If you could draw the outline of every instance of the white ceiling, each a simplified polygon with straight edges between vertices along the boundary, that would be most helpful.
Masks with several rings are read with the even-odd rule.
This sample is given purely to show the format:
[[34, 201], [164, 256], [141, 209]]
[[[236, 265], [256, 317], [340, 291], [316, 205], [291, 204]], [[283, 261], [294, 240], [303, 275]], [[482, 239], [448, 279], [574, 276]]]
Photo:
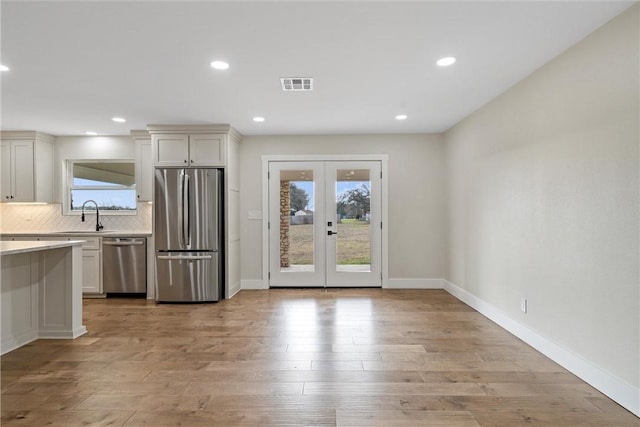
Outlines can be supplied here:
[[[633, 2], [451, 2], [342, 2], [308, 1], [286, 2], [140, 1], [31, 2], [2, 0], [0, 62], [11, 69], [1, 74], [1, 125], [3, 130], [35, 130], [58, 135], [80, 135], [87, 131], [116, 135], [151, 124], [190, 124], [229, 123], [245, 134], [422, 133], [446, 130], [630, 6]], [[313, 93], [282, 92], [278, 78], [286, 76], [315, 77]], [[434, 61], [450, 54], [457, 58], [456, 64], [446, 69], [437, 68]], [[214, 71], [208, 64], [216, 58], [231, 63], [227, 71]], [[127, 117], [124, 125], [110, 121], [113, 116]], [[265, 116], [264, 123], [253, 123], [253, 116]], [[408, 120], [396, 121], [395, 115], [408, 114]]]

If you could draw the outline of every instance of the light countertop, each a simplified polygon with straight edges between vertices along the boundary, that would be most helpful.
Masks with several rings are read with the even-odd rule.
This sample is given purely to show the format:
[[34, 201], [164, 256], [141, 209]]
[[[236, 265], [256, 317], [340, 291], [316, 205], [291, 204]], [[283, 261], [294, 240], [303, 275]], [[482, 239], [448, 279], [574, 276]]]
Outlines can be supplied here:
[[105, 237], [149, 237], [152, 235], [151, 231], [139, 230], [102, 230], [98, 232], [90, 230], [83, 232], [80, 230], [68, 230], [66, 231], [19, 231], [15, 232], [9, 231], [4, 231], [0, 232], [1, 235], [10, 237], [15, 236], [15, 237], [34, 236], [45, 236], [49, 237], [62, 236], [67, 237], [71, 236], [80, 237], [85, 237], [89, 236], [98, 237], [104, 236]]
[[82, 245], [83, 241], [81, 240], [62, 240], [60, 241], [4, 241], [0, 242], [0, 255], [9, 255], [39, 251], [73, 246], [78, 245]]

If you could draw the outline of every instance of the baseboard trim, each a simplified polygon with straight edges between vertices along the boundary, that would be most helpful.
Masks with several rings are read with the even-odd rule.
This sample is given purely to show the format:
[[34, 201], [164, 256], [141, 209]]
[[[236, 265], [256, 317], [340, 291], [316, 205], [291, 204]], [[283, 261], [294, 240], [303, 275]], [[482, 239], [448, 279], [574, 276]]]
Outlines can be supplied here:
[[425, 279], [427, 278], [415, 279], [389, 278], [387, 285], [385, 288], [390, 289], [443, 289], [444, 285], [443, 283], [443, 279]]
[[246, 280], [241, 280], [241, 289], [244, 290], [265, 290], [269, 289], [269, 287], [265, 285], [264, 281], [261, 279], [244, 279]]
[[236, 282], [236, 283], [231, 285], [229, 288], [229, 294], [227, 298], [229, 299], [236, 295], [241, 289], [241, 284], [240, 282]]
[[82, 326], [77, 328], [72, 331], [64, 330], [47, 330], [38, 332], [38, 339], [74, 339], [87, 333], [87, 330], [85, 326]]
[[[443, 289], [443, 279], [396, 279], [390, 278], [386, 287], [384, 288], [391, 289]], [[265, 290], [270, 288], [265, 285], [264, 281], [260, 279], [245, 279], [241, 281], [241, 289], [246, 290]]]
[[509, 317], [506, 313], [443, 278], [444, 289], [449, 293], [528, 344], [606, 395], [637, 416], [640, 416], [640, 389], [613, 375], [557, 344]]
[[10, 337], [6, 338], [0, 342], [0, 355], [3, 355], [7, 353], [25, 345], [38, 339], [37, 331], [31, 330], [17, 337]]

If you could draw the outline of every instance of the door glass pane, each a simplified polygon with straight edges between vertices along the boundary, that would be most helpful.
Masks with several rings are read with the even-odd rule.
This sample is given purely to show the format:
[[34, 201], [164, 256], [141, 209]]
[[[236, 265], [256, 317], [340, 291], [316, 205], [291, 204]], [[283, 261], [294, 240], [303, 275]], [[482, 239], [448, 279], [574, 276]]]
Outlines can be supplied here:
[[286, 170], [280, 172], [280, 272], [311, 272], [315, 271], [314, 260], [314, 182], [313, 170]]
[[336, 200], [337, 214], [336, 221], [337, 225], [336, 248], [336, 272], [371, 272], [371, 239], [370, 214], [371, 191], [370, 171], [366, 169], [338, 169], [336, 179]]

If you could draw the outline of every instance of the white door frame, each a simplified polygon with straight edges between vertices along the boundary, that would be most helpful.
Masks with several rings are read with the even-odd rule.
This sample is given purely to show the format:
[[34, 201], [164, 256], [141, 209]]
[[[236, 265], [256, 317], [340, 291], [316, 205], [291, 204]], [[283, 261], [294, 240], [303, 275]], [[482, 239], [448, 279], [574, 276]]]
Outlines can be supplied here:
[[384, 154], [355, 154], [351, 155], [262, 155], [262, 217], [263, 221], [262, 226], [262, 259], [263, 263], [262, 274], [263, 285], [264, 289], [269, 289], [269, 231], [268, 227], [269, 217], [269, 182], [268, 178], [269, 162], [285, 162], [289, 161], [293, 162], [310, 161], [380, 161], [382, 170], [381, 191], [382, 206], [381, 219], [382, 223], [381, 250], [382, 288], [387, 288], [389, 279], [388, 270], [388, 164], [388, 155]]

